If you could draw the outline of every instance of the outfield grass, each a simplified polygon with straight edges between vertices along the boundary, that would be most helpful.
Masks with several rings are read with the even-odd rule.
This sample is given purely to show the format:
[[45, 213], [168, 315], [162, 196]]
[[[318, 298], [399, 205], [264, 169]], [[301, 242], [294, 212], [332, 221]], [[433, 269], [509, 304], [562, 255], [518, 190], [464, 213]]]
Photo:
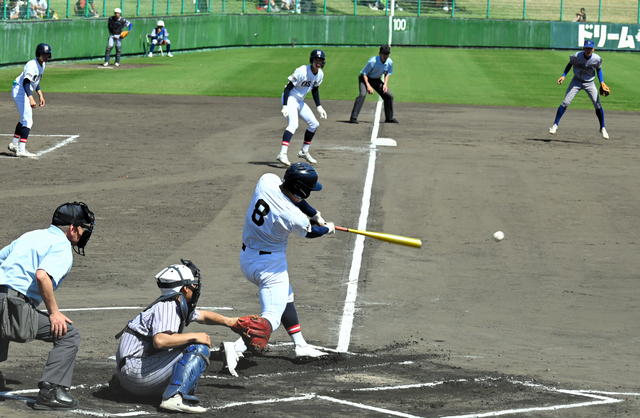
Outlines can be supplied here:
[[[391, 57], [394, 61], [394, 73], [390, 78], [390, 87], [398, 102], [409, 102], [556, 108], [562, 101], [569, 79], [560, 87], [556, 82], [567, 64], [570, 51], [480, 49], [419, 48], [392, 48]], [[54, 63], [47, 68], [41, 86], [44, 92], [146, 94], [235, 96], [254, 97], [280, 97], [289, 76], [296, 67], [307, 63], [311, 48], [272, 48], [228, 49], [194, 53], [179, 53], [173, 58], [124, 58], [122, 67], [115, 69], [99, 69], [97, 60], [95, 68], [79, 67], [72, 64]], [[326, 55], [325, 80], [320, 89], [322, 99], [337, 100], [354, 100], [358, 93], [357, 76], [369, 57], [377, 55], [377, 48], [324, 48]], [[634, 81], [637, 69], [640, 65], [640, 55], [635, 53], [602, 52], [604, 78], [612, 90], [612, 95], [602, 99], [605, 110], [640, 111], [640, 87]], [[12, 81], [20, 72], [20, 68], [13, 67], [0, 70], [0, 91], [9, 91]], [[586, 94], [580, 93], [571, 105], [575, 108], [593, 108]], [[127, 68], [129, 64], [153, 64], [140, 68]]]

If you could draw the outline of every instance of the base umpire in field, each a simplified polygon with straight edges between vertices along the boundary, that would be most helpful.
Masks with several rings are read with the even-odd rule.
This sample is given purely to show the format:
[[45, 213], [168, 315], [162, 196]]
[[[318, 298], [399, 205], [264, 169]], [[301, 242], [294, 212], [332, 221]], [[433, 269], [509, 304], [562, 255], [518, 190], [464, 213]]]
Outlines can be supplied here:
[[[77, 408], [78, 402], [68, 391], [71, 386], [75, 361], [81, 339], [79, 331], [72, 325], [72, 321], [60, 312], [54, 293], [71, 270], [73, 259], [72, 247], [79, 254], [84, 255], [84, 248], [93, 232], [94, 216], [85, 203], [72, 202], [60, 205], [54, 213], [51, 226], [47, 229], [35, 230], [24, 234], [0, 251], [0, 339], [0, 363], [7, 360], [10, 341], [19, 342], [28, 342], [34, 339], [54, 343], [38, 384], [39, 392], [33, 408], [39, 410], [65, 410]], [[44, 301], [48, 314], [34, 309]], [[0, 372], [0, 386], [5, 387], [6, 381]]]
[[380, 46], [379, 56], [370, 58], [365, 66], [361, 71], [359, 78], [359, 95], [356, 99], [353, 107], [350, 119], [350, 123], [358, 124], [358, 117], [366, 98], [367, 93], [372, 95], [375, 90], [383, 100], [384, 104], [385, 118], [385, 123], [399, 123], [394, 116], [394, 107], [393, 109], [394, 96], [388, 88], [388, 81], [389, 77], [393, 72], [393, 62], [390, 58], [391, 49], [389, 45]]

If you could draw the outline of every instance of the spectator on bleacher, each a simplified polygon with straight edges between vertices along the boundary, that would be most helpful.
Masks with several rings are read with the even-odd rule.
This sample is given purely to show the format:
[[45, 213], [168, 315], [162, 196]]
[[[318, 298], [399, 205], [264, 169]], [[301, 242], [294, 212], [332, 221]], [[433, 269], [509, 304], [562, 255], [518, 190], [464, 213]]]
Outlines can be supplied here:
[[12, 20], [21, 19], [25, 19], [27, 15], [27, 2], [20, 0], [12, 0], [8, 6], [9, 12], [8, 11], [9, 19]]
[[84, 17], [84, 16], [93, 18], [94, 17], [100, 17], [96, 10], [94, 4], [94, 0], [88, 0], [89, 5], [89, 9], [87, 12], [87, 0], [78, 0], [74, 6], [74, 12], [76, 16], [80, 16]]
[[574, 20], [576, 22], [586, 22], [587, 20], [586, 16], [586, 12], [584, 8], [581, 8], [579, 13], [576, 13], [576, 16]]
[[280, 8], [281, 10], [285, 10], [288, 12], [292, 12], [293, 14], [294, 10], [291, 8], [291, 4], [292, 0], [282, 0], [282, 2]]
[[43, 19], [47, 17], [47, 13], [48, 5], [46, 0], [30, 0], [30, 6], [31, 10], [30, 13], [30, 17], [34, 18]]

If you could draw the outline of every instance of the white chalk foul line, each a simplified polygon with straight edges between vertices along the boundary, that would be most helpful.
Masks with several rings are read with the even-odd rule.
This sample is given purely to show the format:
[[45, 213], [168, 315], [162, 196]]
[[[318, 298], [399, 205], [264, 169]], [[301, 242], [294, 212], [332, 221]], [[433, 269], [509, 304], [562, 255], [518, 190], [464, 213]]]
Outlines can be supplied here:
[[[355, 310], [355, 304], [357, 296], [358, 281], [360, 272], [364, 247], [364, 236], [357, 234], [354, 248], [352, 262], [348, 278], [347, 291], [340, 329], [338, 343], [336, 350], [339, 352], [344, 352], [348, 351]], [[368, 216], [369, 212], [372, 186], [375, 168], [376, 156], [376, 147], [372, 146], [369, 151], [369, 159], [361, 206], [361, 211], [357, 229], [362, 230], [366, 230]], [[371, 141], [373, 145], [378, 134], [382, 100], [378, 100], [377, 104]]]
[[[66, 138], [53, 146], [47, 149], [38, 151], [34, 153], [36, 155], [36, 159], [41, 156], [57, 149], [70, 143], [75, 141], [80, 135], [32, 135], [29, 137], [61, 137]], [[10, 134], [0, 134], [0, 136], [7, 136], [14, 137]], [[16, 158], [14, 157], [8, 157], [11, 158]]]

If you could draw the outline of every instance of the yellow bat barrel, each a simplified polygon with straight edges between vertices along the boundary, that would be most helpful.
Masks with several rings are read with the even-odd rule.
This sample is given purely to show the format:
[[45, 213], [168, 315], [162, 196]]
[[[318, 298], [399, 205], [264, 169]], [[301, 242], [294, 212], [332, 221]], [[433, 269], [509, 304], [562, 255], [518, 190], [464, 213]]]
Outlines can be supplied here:
[[344, 227], [335, 226], [335, 229], [347, 232], [358, 234], [379, 240], [395, 244], [413, 247], [417, 248], [421, 248], [422, 243], [420, 239], [413, 238], [392, 234], [377, 232], [364, 231], [352, 229]]

